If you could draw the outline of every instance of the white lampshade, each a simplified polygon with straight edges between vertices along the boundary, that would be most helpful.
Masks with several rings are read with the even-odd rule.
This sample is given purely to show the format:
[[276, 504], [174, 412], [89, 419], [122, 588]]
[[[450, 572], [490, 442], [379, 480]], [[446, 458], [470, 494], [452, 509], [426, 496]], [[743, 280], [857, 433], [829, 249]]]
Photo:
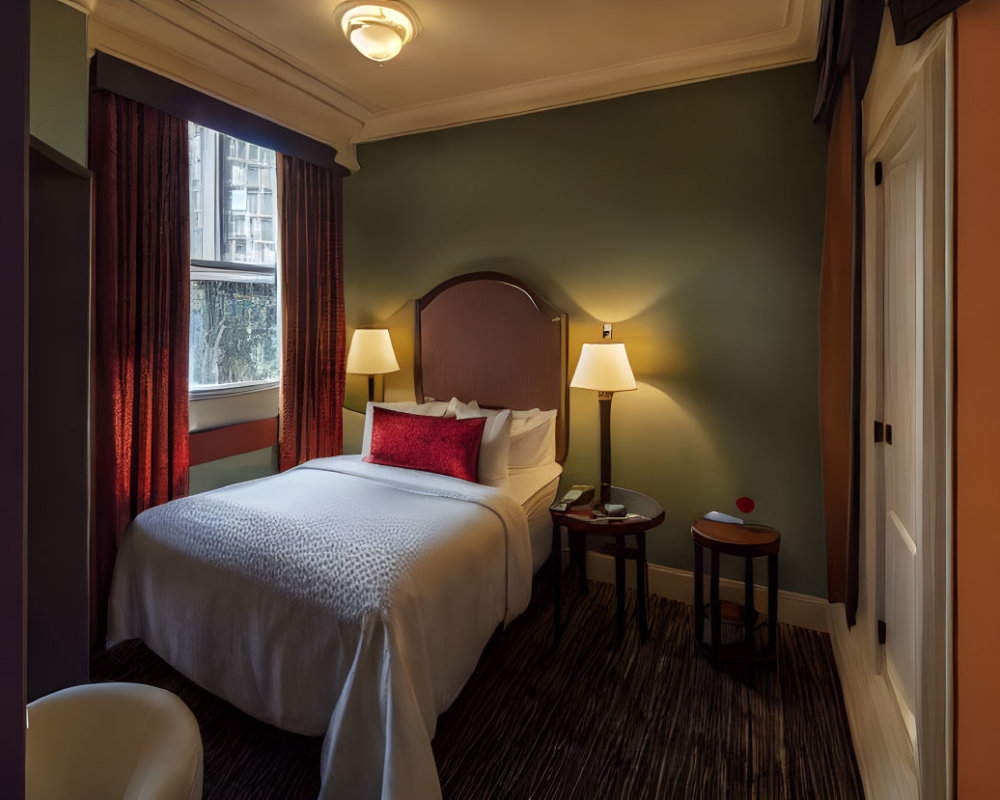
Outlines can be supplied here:
[[636, 390], [637, 386], [630, 366], [624, 344], [620, 342], [595, 343], [583, 343], [581, 354], [570, 385], [573, 388], [580, 388], [604, 392], [612, 392]]
[[363, 374], [367, 375], [380, 374], [398, 371], [400, 368], [395, 356], [388, 329], [357, 329], [353, 333], [346, 366], [346, 372], [352, 374]]

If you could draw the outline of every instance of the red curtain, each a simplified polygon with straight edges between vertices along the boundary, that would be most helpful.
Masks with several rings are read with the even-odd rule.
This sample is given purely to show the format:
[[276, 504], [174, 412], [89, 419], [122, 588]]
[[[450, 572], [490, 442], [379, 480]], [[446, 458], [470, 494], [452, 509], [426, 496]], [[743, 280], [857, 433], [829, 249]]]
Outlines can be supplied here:
[[826, 215], [822, 259], [820, 302], [820, 345], [819, 400], [824, 501], [826, 521], [828, 599], [832, 602], [846, 602], [849, 578], [852, 496], [854, 475], [853, 382], [855, 242], [854, 237], [854, 114], [849, 78], [845, 77], [833, 108], [828, 146]]
[[879, 39], [884, 5], [866, 0], [825, 0], [822, 8], [818, 59], [822, 68], [813, 119], [828, 126], [827, 196], [820, 297], [820, 366], [819, 383], [822, 464], [827, 543], [828, 595], [831, 602], [844, 602], [847, 623], [854, 626], [859, 599], [860, 496], [861, 278], [861, 254], [863, 219], [861, 105], [873, 68]]
[[282, 471], [311, 458], [336, 455], [342, 450], [342, 413], [345, 379], [345, 335], [342, 268], [342, 173], [282, 154], [279, 159], [283, 340], [279, 461]]
[[90, 167], [94, 174], [95, 257], [94, 268], [95, 360], [95, 526], [92, 549], [92, 634], [99, 643], [105, 630], [111, 576], [118, 544], [127, 524], [142, 510], [188, 493], [189, 204], [187, 123], [145, 105], [108, 92], [92, 92], [90, 106]]

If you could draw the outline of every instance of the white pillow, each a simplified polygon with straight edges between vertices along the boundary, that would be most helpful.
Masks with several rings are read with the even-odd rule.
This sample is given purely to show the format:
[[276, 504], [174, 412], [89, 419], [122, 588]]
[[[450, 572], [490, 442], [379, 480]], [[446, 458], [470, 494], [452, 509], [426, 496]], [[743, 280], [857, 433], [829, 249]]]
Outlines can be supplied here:
[[[491, 409], [482, 409], [476, 400], [465, 403], [453, 397], [448, 404], [446, 416], [452, 416], [458, 418], [473, 418], [479, 416], [493, 417], [497, 414], [499, 410]], [[464, 413], [466, 416], [459, 416]]]
[[509, 469], [523, 469], [543, 466], [555, 462], [555, 422], [557, 410], [545, 411], [532, 410], [531, 412], [514, 412], [511, 427], [511, 435], [508, 460]]
[[[510, 410], [510, 443], [507, 452], [507, 475], [510, 469], [528, 469], [555, 463], [555, 420], [558, 414], [557, 410], [542, 410], [535, 408], [527, 410]], [[491, 419], [501, 412], [491, 409], [481, 409], [475, 399], [466, 404], [454, 397], [449, 402], [446, 415], [461, 418], [484, 416]], [[488, 438], [489, 422], [484, 435], [484, 444]], [[479, 482], [488, 482], [481, 478]]]
[[[511, 418], [515, 428], [524, 427], [524, 423], [529, 423], [529, 427], [547, 421], [556, 419], [557, 411], [542, 411], [538, 408], [525, 410], [511, 409]], [[476, 412], [490, 416], [499, 412], [495, 409], [482, 409], [475, 399], [466, 404], [454, 397], [449, 402], [446, 416], [457, 416], [461, 412], [469, 413]]]
[[428, 402], [420, 404], [413, 401], [403, 402], [374, 402], [368, 401], [366, 408], [366, 415], [363, 436], [361, 455], [367, 459], [370, 451], [373, 419], [373, 408], [377, 407], [414, 414], [439, 417], [448, 415], [449, 404], [444, 402]]
[[495, 485], [509, 477], [508, 461], [511, 438], [511, 412], [507, 410], [495, 411], [487, 409], [471, 408], [472, 404], [462, 404], [458, 401], [452, 401], [460, 403], [456, 413], [456, 419], [465, 419], [486, 417], [486, 421], [480, 446], [477, 475], [479, 484]]

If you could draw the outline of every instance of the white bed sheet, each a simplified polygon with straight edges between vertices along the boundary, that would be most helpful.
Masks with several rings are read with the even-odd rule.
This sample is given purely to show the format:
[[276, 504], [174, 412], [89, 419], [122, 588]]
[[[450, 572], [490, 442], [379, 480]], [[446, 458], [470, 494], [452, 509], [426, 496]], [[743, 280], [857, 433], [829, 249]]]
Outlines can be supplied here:
[[509, 492], [438, 475], [363, 463], [358, 456], [314, 460], [277, 476], [231, 486], [150, 509], [137, 517], [122, 540], [113, 580], [109, 634], [112, 641], [138, 637], [183, 674], [252, 715], [283, 728], [307, 734], [324, 734], [321, 798], [441, 798], [431, 745], [437, 718], [461, 691], [496, 626], [523, 611], [531, 597], [532, 558], [525, 512]]

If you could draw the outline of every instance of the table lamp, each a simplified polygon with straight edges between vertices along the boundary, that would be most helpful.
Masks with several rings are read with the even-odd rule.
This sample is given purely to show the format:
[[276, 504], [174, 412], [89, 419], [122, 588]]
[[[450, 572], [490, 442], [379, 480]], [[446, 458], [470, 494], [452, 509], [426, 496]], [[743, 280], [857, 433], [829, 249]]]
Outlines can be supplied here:
[[571, 388], [579, 388], [597, 391], [599, 399], [601, 467], [600, 504], [608, 502], [611, 479], [610, 430], [611, 403], [614, 392], [636, 390], [637, 386], [628, 359], [624, 344], [619, 342], [583, 344], [579, 361], [570, 384]]
[[368, 401], [374, 400], [374, 375], [394, 372], [400, 370], [393, 348], [388, 329], [356, 329], [353, 334], [349, 351], [346, 368], [347, 374], [362, 374], [368, 376]]

